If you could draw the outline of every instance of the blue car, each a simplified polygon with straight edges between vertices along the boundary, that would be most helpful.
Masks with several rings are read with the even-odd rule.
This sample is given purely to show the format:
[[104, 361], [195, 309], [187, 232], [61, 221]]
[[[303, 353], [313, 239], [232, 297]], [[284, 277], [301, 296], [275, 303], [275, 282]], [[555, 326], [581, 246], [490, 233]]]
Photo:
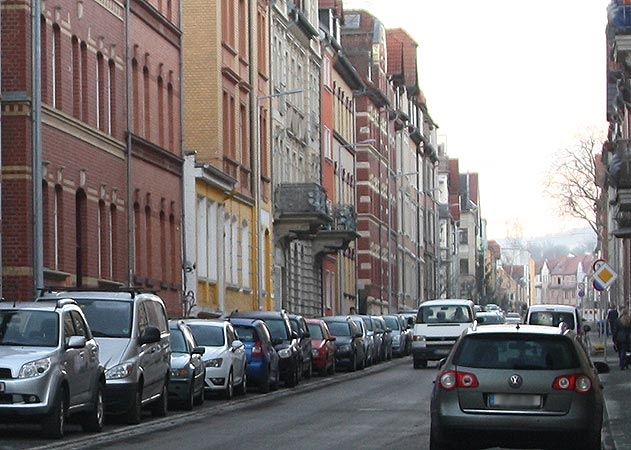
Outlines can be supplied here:
[[248, 382], [257, 386], [261, 392], [266, 393], [273, 389], [277, 388], [280, 380], [279, 361], [279, 357], [274, 347], [269, 329], [263, 320], [243, 318], [230, 318], [229, 320], [233, 325], [240, 341], [245, 345], [247, 360], [247, 376]]

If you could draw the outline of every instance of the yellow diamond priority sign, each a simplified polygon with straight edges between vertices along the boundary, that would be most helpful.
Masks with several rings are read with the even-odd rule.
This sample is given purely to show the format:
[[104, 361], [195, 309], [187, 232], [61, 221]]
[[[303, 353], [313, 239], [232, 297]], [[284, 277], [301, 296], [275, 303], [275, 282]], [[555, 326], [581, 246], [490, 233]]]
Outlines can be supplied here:
[[606, 290], [614, 283], [618, 276], [616, 272], [606, 263], [602, 262], [594, 273], [594, 286], [599, 290]]

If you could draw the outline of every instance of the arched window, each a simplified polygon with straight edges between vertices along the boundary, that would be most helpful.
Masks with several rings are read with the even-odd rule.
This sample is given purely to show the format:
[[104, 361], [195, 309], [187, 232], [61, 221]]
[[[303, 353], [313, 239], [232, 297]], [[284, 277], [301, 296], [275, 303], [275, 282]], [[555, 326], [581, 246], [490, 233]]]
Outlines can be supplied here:
[[133, 129], [136, 134], [140, 134], [140, 103], [139, 94], [140, 96], [139, 87], [139, 68], [137, 60], [133, 58], [132, 63], [132, 87], [133, 109]]
[[82, 96], [81, 83], [81, 59], [79, 39], [74, 35], [72, 38], [72, 82], [73, 104], [73, 116], [79, 120], [81, 117], [81, 100]]
[[159, 219], [160, 221], [160, 241], [161, 281], [166, 282], [168, 278], [168, 270], [167, 247], [167, 241], [166, 220], [165, 211], [160, 211]]
[[146, 205], [145, 210], [145, 232], [146, 262], [146, 274], [148, 278], [152, 278], [153, 274], [153, 263], [152, 240], [152, 223], [151, 216], [152, 214], [150, 205]]
[[135, 270], [136, 274], [140, 274], [142, 269], [142, 250], [141, 227], [140, 206], [137, 201], [134, 204], [134, 252]]
[[149, 72], [148, 68], [145, 66], [143, 69], [143, 78], [144, 100], [144, 108], [143, 112], [144, 116], [144, 135], [147, 140], [150, 140], [151, 136], [151, 126], [150, 95]]
[[165, 145], [164, 138], [164, 91], [163, 80], [161, 76], [159, 76], [157, 81], [158, 97], [158, 134], [159, 132], [158, 141], [158, 145], [162, 147]]
[[75, 256], [76, 278], [76, 283], [77, 287], [83, 287], [83, 277], [87, 275], [88, 240], [87, 219], [87, 197], [85, 192], [83, 189], [79, 189], [76, 194], [75, 203], [75, 247], [76, 251]]
[[55, 186], [52, 209], [52, 222], [53, 228], [52, 232], [53, 246], [53, 268], [58, 271], [60, 268], [63, 250], [61, 243], [61, 236], [63, 236], [63, 228], [64, 224], [63, 217], [63, 190], [61, 185], [57, 184]]
[[61, 34], [59, 24], [53, 24], [53, 32], [52, 36], [53, 40], [51, 47], [51, 60], [52, 66], [51, 70], [52, 84], [51, 82], [52, 92], [51, 99], [53, 108], [61, 109], [62, 105], [62, 73], [61, 68], [62, 64], [61, 59], [62, 54], [61, 45]]
[[108, 133], [112, 136], [116, 131], [115, 125], [116, 111], [116, 74], [115, 63], [113, 59], [110, 59], [108, 65], [108, 80], [107, 113]]
[[116, 205], [113, 202], [110, 207], [109, 226], [109, 230], [110, 234], [109, 239], [110, 271], [111, 279], [116, 279], [118, 272], [118, 260], [117, 262], [118, 254], [118, 213]]
[[249, 289], [251, 285], [250, 280], [250, 232], [249, 225], [245, 220], [242, 225], [241, 244], [242, 273], [242, 288]]
[[179, 250], [178, 242], [176, 231], [176, 225], [175, 218], [174, 214], [170, 214], [169, 217], [170, 238], [169, 240], [171, 244], [170, 252], [170, 256], [171, 279], [172, 284], [176, 284], [178, 281], [178, 275], [179, 267], [176, 263]]
[[95, 81], [96, 87], [95, 93], [96, 103], [96, 127], [102, 131], [106, 131], [106, 106], [105, 95], [106, 85], [105, 74], [104, 59], [102, 53], [98, 52], [96, 56]]
[[48, 90], [48, 59], [49, 55], [48, 51], [48, 36], [45, 16], [43, 14], [40, 21], [41, 33], [41, 56], [40, 60], [41, 68], [41, 93], [43, 101], [48, 101], [48, 96], [47, 98]]
[[170, 83], [168, 83], [167, 91], [168, 93], [167, 105], [168, 109], [168, 129], [169, 149], [175, 150], [175, 125], [176, 121], [174, 105], [174, 96], [173, 85]]
[[[87, 92], [88, 86], [88, 54], [87, 45], [85, 42], [81, 42], [80, 51], [81, 49], [81, 88], [82, 92]], [[89, 120], [89, 96], [86, 95], [82, 97], [82, 120], [87, 123]]]

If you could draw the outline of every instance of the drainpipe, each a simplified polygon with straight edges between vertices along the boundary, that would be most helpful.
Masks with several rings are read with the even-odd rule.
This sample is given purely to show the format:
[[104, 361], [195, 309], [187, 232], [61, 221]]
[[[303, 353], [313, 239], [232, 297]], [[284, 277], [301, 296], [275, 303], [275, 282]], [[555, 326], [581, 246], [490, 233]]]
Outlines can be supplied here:
[[[183, 121], [184, 111], [184, 103], [183, 56], [183, 38], [180, 34], [180, 55], [178, 67], [179, 69], [179, 87], [180, 95], [179, 108], [180, 154], [182, 158], [182, 177], [180, 185], [181, 191], [181, 225], [182, 233], [180, 234], [181, 244], [181, 265], [182, 289], [182, 306], [187, 309], [183, 313], [190, 313], [190, 305], [184, 303], [185, 299], [188, 299], [187, 272], [189, 270], [188, 263], [188, 259], [186, 243], [186, 213], [185, 206], [186, 202], [184, 184], [184, 167], [186, 164], [184, 146], [184, 125]], [[183, 12], [183, 2], [179, 1], [179, 11], [177, 28], [181, 31]], [[193, 168], [195, 164], [193, 161]]]
[[133, 200], [132, 173], [132, 93], [131, 66], [130, 62], [131, 56], [130, 50], [131, 34], [131, 24], [130, 1], [127, 0], [125, 10], [125, 48], [126, 70], [126, 97], [127, 119], [127, 137], [126, 142], [127, 150], [127, 171], [126, 175], [127, 189], [127, 213], [128, 257], [128, 286], [132, 288], [135, 262], [135, 241], [133, 221], [134, 217]]
[[[2, 128], [1, 121], [2, 117], [1, 102], [1, 97], [0, 100], [0, 301], [3, 297], [3, 274], [2, 241], [3, 216], [2, 211], [2, 137]], [[2, 83], [1, 70], [2, 66], [0, 57], [0, 98], [1, 96], [1, 87]], [[1, 32], [0, 35], [0, 55], [2, 54], [2, 45]], [[0, 24], [1, 22], [1, 8], [0, 10]]]
[[32, 180], [33, 194], [32, 198], [33, 230], [33, 287], [37, 296], [37, 289], [43, 287], [43, 203], [42, 180], [42, 164], [41, 121], [42, 99], [41, 91], [42, 87], [41, 72], [41, 0], [32, 0], [32, 26], [33, 30], [31, 39], [32, 49], [32, 100], [31, 104], [32, 130]]

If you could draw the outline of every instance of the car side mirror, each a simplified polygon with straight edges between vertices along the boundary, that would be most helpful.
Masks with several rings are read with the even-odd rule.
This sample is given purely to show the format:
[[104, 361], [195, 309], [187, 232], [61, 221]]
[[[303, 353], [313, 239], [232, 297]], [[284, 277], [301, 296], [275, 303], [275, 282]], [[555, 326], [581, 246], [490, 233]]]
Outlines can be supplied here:
[[447, 359], [445, 358], [443, 358], [439, 360], [437, 368], [438, 369], [440, 370], [444, 365], [445, 364]]
[[586, 331], [586, 333], [591, 331], [591, 327], [588, 325], [583, 325], [583, 329], [585, 333]]
[[334, 342], [336, 341], [336, 337], [335, 336], [331, 336], [330, 338], [329, 336], [329, 341]]
[[234, 351], [235, 351], [243, 347], [244, 345], [242, 341], [238, 340], [234, 340], [231, 345], [231, 349]]
[[161, 339], [161, 334], [158, 328], [152, 326], [148, 326], [141, 335], [139, 339], [140, 345], [151, 343], [159, 342]]
[[299, 339], [299, 337], [300, 337], [296, 331], [292, 331], [291, 334], [292, 339]]
[[71, 349], [77, 349], [84, 348], [86, 344], [86, 338], [83, 336], [70, 336], [70, 337], [66, 346], [66, 348]]
[[192, 350], [191, 354], [204, 355], [205, 351], [205, 347], [204, 347], [198, 346], [200, 347], [194, 347]]

